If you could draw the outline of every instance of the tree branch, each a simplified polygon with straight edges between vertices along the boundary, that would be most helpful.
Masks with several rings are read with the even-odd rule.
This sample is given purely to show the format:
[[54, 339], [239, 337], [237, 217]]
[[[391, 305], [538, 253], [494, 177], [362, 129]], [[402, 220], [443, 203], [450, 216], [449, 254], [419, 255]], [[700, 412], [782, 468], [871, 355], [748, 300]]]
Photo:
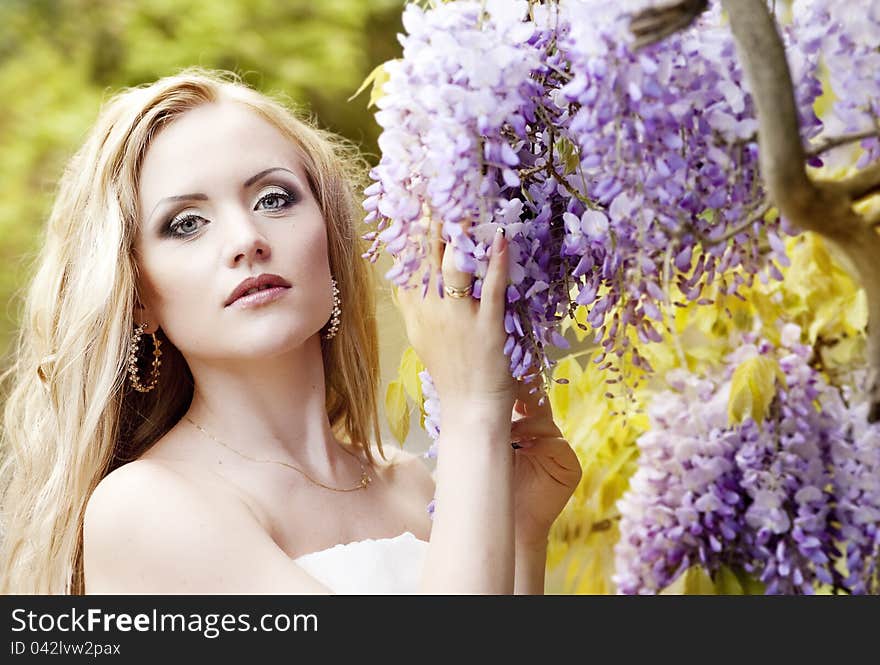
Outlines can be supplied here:
[[816, 157], [834, 148], [868, 138], [875, 138], [880, 136], [880, 130], [875, 129], [860, 132], [832, 137], [828, 137], [810, 147], [805, 153], [808, 158]]
[[722, 0], [722, 4], [728, 15], [741, 62], [758, 112], [761, 172], [769, 191], [785, 217], [800, 225], [800, 219], [809, 217], [815, 206], [818, 193], [806, 174], [805, 156], [800, 137], [798, 116], [790, 73], [783, 44], [779, 36], [774, 19], [767, 8], [765, 0]]
[[639, 49], [657, 42], [677, 32], [687, 29], [708, 7], [708, 0], [680, 0], [659, 6], [649, 7], [635, 14], [630, 21], [630, 29], [636, 38], [634, 48]]
[[825, 184], [830, 188], [840, 188], [841, 194], [847, 197], [853, 201], [859, 201], [872, 195], [880, 193], [880, 161], [877, 161], [847, 178], [835, 181], [827, 181]]
[[724, 243], [747, 230], [756, 222], [763, 219], [766, 214], [772, 207], [769, 202], [765, 202], [754, 214], [750, 215], [746, 221], [729, 230], [718, 238], [701, 238], [701, 245], [708, 247]]
[[880, 367], [880, 278], [880, 237], [851, 207], [860, 194], [876, 190], [880, 177], [880, 165], [874, 165], [844, 182], [813, 182], [806, 173], [805, 154], [801, 143], [793, 87], [782, 41], [764, 0], [720, 0], [729, 17], [740, 60], [743, 64], [758, 115], [761, 170], [770, 197], [789, 221], [802, 229], [817, 232], [837, 246], [850, 259], [866, 291], [869, 311], [868, 355], [870, 375], [870, 406], [868, 420], [874, 422], [880, 420], [880, 383], [877, 378]]

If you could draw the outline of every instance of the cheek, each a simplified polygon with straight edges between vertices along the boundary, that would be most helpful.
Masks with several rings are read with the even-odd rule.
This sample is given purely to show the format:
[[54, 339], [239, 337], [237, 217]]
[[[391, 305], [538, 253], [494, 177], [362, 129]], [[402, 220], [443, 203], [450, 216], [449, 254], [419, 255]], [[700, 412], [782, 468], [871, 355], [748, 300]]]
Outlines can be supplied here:
[[200, 305], [206, 305], [211, 295], [205, 292], [205, 280], [198, 277], [196, 263], [191, 261], [173, 261], [166, 259], [147, 261], [142, 269], [141, 280], [144, 296], [159, 319], [178, 318], [181, 311], [185, 312], [190, 311], [194, 316]]
[[301, 231], [293, 236], [293, 241], [290, 248], [290, 253], [293, 264], [293, 269], [300, 279], [306, 279], [310, 286], [317, 287], [324, 283], [329, 284], [330, 270], [329, 263], [328, 246], [325, 228], [322, 226], [318, 228], [313, 227], [305, 231]]

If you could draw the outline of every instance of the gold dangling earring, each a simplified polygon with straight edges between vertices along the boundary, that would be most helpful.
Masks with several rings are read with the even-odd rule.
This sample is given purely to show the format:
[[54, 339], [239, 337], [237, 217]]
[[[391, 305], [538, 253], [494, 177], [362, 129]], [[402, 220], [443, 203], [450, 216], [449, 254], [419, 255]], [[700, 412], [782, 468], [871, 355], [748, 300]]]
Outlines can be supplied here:
[[331, 282], [333, 297], [333, 308], [329, 327], [323, 337], [326, 340], [330, 340], [337, 335], [340, 325], [340, 318], [341, 312], [339, 292], [337, 284], [334, 278], [331, 277]]
[[128, 362], [128, 370], [129, 376], [132, 386], [136, 391], [144, 393], [151, 391], [156, 385], [159, 377], [159, 367], [161, 363], [160, 357], [162, 353], [160, 349], [161, 341], [156, 337], [155, 333], [151, 333], [153, 345], [153, 361], [149, 384], [145, 386], [141, 383], [138, 373], [137, 358], [141, 337], [146, 327], [146, 324], [141, 324], [134, 329], [130, 340]]

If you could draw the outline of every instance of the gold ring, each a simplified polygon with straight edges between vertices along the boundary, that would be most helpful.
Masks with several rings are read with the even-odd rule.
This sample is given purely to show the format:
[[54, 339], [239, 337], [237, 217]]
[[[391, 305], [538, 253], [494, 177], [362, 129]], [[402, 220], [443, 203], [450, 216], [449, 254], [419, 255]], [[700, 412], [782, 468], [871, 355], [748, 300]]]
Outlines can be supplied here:
[[444, 290], [447, 295], [453, 298], [463, 298], [467, 297], [471, 295], [473, 290], [473, 285], [471, 284], [466, 287], [460, 288], [448, 285], [444, 285]]

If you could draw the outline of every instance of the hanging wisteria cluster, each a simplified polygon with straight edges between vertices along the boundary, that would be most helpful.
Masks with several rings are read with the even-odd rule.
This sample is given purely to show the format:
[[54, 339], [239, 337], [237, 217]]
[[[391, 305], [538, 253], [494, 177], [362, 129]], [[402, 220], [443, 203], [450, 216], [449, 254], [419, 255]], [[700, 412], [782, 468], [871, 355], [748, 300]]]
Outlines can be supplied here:
[[[705, 286], [720, 281], [728, 294], [763, 270], [779, 278], [777, 263], [786, 263], [778, 220], [765, 219], [768, 207], [757, 173], [756, 121], [730, 33], [715, 10], [707, 13], [695, 27], [656, 46], [635, 52], [628, 26], [630, 12], [646, 2], [610, 3], [598, 0], [574, 0], [539, 4], [513, 0], [460, 1], [425, 10], [410, 4], [404, 12], [403, 58], [386, 64], [387, 77], [376, 118], [383, 129], [379, 142], [382, 154], [366, 193], [367, 221], [376, 225], [369, 256], [375, 260], [382, 249], [397, 259], [387, 278], [400, 285], [429, 284], [427, 219], [438, 221], [461, 269], [476, 275], [474, 296], [478, 298], [495, 226], [503, 225], [511, 242], [512, 273], [507, 295], [507, 351], [514, 377], [548, 376], [547, 345], [566, 346], [558, 325], [578, 304], [586, 307], [589, 325], [605, 352], [595, 359], [613, 369], [613, 360], [627, 353], [636, 367], [651, 369], [627, 334], [633, 330], [642, 343], [660, 340], [672, 282], [691, 301], [699, 300]], [[815, 48], [805, 51], [788, 31], [805, 141], [821, 129], [811, 106], [820, 92]]]
[[[697, 564], [714, 574], [724, 565], [745, 572], [764, 583], [767, 593], [814, 593], [821, 584], [832, 590], [860, 593], [880, 593], [880, 425], [866, 424], [867, 403], [851, 403], [852, 395], [831, 385], [808, 363], [813, 350], [799, 343], [800, 329], [790, 324], [784, 327], [779, 349], [761, 341], [745, 345], [729, 357], [725, 376], [705, 378], [676, 369], [667, 378], [671, 389], [657, 397], [650, 407], [651, 429], [639, 438], [639, 466], [619, 506], [621, 517], [614, 581], [620, 593], [657, 593], [689, 567]], [[777, 360], [784, 376], [766, 419], [729, 426], [727, 412], [732, 370], [738, 363], [758, 355]]]

